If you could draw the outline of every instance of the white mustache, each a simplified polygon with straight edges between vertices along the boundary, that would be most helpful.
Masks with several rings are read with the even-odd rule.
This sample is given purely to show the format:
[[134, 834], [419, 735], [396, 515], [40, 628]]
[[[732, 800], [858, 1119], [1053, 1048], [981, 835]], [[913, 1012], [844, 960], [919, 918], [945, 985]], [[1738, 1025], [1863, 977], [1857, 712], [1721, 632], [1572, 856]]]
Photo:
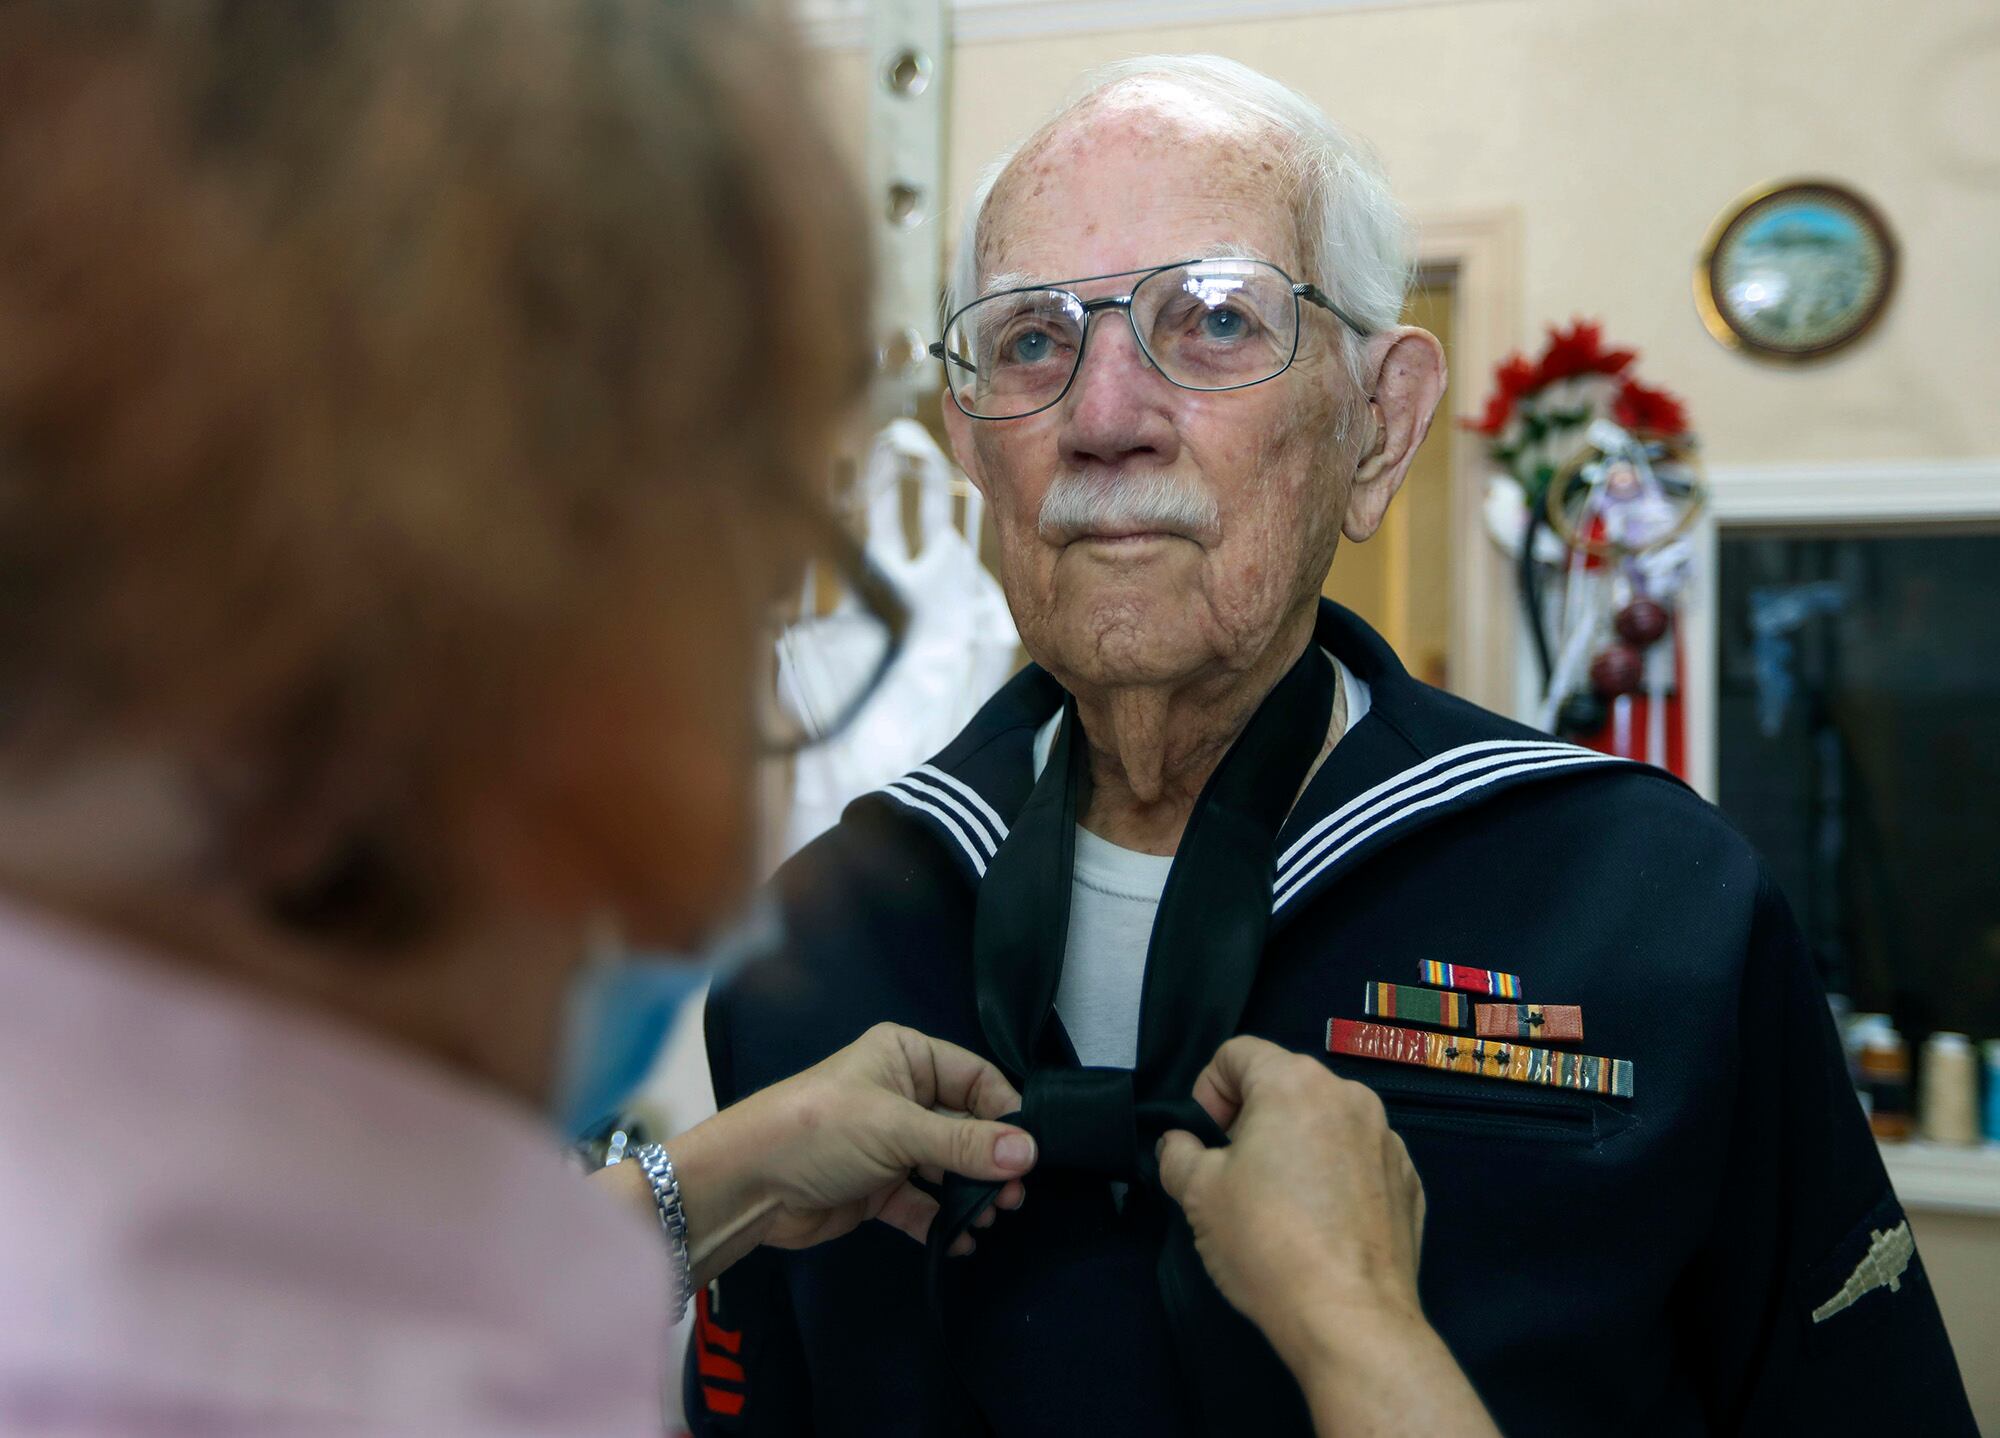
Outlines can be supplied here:
[[1163, 531], [1193, 538], [1213, 533], [1219, 526], [1219, 507], [1214, 497], [1194, 481], [1183, 476], [1153, 473], [1134, 477], [1091, 477], [1070, 470], [1057, 474], [1040, 507], [1037, 529], [1045, 541], [1062, 543], [1090, 533], [1129, 531]]

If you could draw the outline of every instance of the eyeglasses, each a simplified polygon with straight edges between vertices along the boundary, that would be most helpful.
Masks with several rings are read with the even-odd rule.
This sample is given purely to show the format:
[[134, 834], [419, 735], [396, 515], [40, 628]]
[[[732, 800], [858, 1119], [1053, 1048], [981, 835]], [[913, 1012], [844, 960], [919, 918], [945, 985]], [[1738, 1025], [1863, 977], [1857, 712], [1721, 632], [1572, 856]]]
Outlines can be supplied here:
[[[1278, 266], [1246, 257], [1185, 261], [1145, 270], [1121, 272], [991, 294], [955, 311], [929, 352], [943, 363], [947, 389], [959, 409], [971, 419], [1000, 420], [1025, 417], [1053, 407], [1065, 396], [1082, 363], [1091, 316], [1105, 310], [1123, 310], [1144, 357], [1172, 384], [1194, 391], [1228, 391], [1263, 383], [1287, 371], [1298, 354], [1302, 300], [1323, 308], [1363, 339], [1371, 332], [1312, 284], [1296, 282]], [[1065, 286], [1138, 276], [1127, 295], [1086, 300]]]
[[[837, 520], [816, 509], [809, 517], [817, 542], [797, 601], [766, 606], [756, 693], [756, 721], [761, 751], [773, 757], [789, 756], [835, 737], [851, 724], [878, 689], [900, 653], [908, 626], [908, 612], [893, 586]], [[816, 604], [817, 574], [823, 570], [838, 578], [842, 595], [831, 613], [819, 615]]]

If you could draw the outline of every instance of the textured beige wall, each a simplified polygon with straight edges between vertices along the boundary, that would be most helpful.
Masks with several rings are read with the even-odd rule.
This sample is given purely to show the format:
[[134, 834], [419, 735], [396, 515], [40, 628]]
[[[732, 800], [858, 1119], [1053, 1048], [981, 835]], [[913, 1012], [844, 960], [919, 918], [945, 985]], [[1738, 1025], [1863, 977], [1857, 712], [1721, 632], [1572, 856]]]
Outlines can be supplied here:
[[[954, 58], [949, 188], [960, 201], [987, 158], [1040, 120], [1092, 65], [1146, 51], [1215, 50], [1292, 83], [1377, 145], [1400, 195], [1418, 216], [1515, 207], [1523, 225], [1522, 314], [1531, 327], [1579, 313], [1604, 317], [1616, 339], [1642, 348], [1646, 376], [1687, 396], [1712, 463], [2000, 456], [2000, 56], [2000, 12], [1990, 0], [1756, 0], [1690, 0], [1643, 4], [1606, 0], [1478, 0], [1344, 11], [1318, 16], [961, 45]], [[1778, 178], [1815, 172], [1846, 180], [1876, 200], [1901, 236], [1905, 263], [1898, 296], [1881, 327], [1857, 348], [1810, 370], [1775, 369], [1738, 358], [1710, 341], [1692, 309], [1688, 276], [1710, 223], [1739, 193]], [[824, 73], [843, 131], [860, 145], [866, 69], [857, 51], [831, 53]], [[1460, 405], [1477, 403], [1476, 385], [1465, 386]]]

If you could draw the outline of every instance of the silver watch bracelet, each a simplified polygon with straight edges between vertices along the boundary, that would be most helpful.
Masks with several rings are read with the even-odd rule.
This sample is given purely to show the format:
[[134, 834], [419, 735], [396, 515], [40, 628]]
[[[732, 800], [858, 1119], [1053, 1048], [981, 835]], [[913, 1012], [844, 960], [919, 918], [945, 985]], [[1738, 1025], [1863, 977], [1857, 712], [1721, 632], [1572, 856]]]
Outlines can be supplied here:
[[676, 1323], [685, 1316], [695, 1290], [687, 1232], [687, 1223], [679, 1185], [672, 1160], [660, 1143], [646, 1143], [630, 1150], [626, 1157], [637, 1164], [650, 1185], [661, 1227], [667, 1239], [673, 1263], [675, 1290], [673, 1316]]

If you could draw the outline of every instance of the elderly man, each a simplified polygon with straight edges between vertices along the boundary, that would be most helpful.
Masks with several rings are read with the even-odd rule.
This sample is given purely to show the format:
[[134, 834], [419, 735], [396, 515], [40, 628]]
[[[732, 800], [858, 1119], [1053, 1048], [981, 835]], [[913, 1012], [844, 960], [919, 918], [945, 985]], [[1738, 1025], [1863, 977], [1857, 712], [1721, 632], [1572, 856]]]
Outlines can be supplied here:
[[[1259, 1034], [1377, 1090], [1426, 1187], [1423, 1305], [1504, 1430], [1517, 1432], [1974, 1431], [1929, 1285], [1861, 1115], [1794, 922], [1755, 857], [1713, 811], [1662, 774], [1560, 745], [1414, 682], [1366, 626], [1317, 597], [1338, 543], [1375, 532], [1431, 420], [1445, 381], [1434, 337], [1397, 323], [1408, 269], [1397, 214], [1375, 169], [1311, 104], [1237, 64], [1188, 57], [1120, 65], [995, 169], [974, 203], [940, 355], [954, 452], [994, 509], [1009, 600], [1033, 660], [933, 762], [859, 802], [779, 878], [792, 951], [721, 986], [709, 1011], [710, 1062], [725, 1103], [806, 1066], [886, 1018], [990, 1055], [1017, 1081], [1042, 1155], [1024, 1208], [980, 1234], [977, 1254], [938, 1262], [992, 1193], [947, 1175], [929, 1255], [882, 1228], [807, 1253], [755, 1257], [709, 1293], [690, 1369], [690, 1407], [704, 1433], [1143, 1435], [1306, 1432], [1296, 1385], [1206, 1279], [1153, 1155], [1169, 1129], [1223, 1141], [1187, 1100], [1192, 1076], [1230, 1033]], [[1429, 977], [1581, 1009], [1588, 1045], [1475, 1040], [1457, 1006], [1405, 992], [1407, 1019], [1375, 984], [1418, 985], [1422, 960], [1468, 967]]]

